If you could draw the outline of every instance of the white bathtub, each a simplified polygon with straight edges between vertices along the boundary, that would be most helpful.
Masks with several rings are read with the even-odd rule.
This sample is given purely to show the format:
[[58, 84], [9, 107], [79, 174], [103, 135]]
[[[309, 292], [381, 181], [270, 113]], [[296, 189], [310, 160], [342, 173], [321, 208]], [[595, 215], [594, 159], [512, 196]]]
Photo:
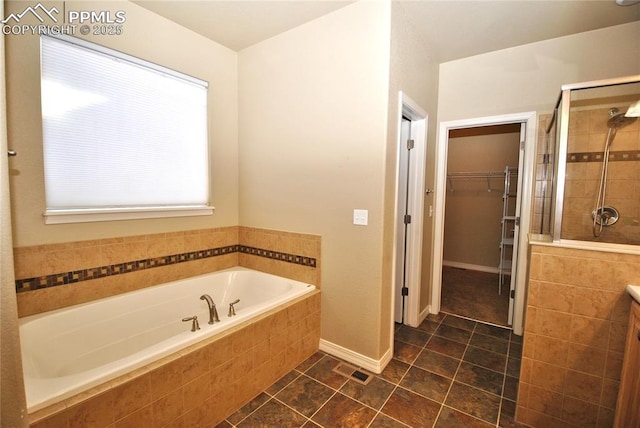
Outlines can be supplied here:
[[[20, 319], [20, 335], [28, 411], [33, 412], [152, 362], [220, 332], [314, 290], [313, 285], [239, 267], [177, 281], [91, 302]], [[207, 303], [199, 297], [208, 293], [216, 304], [220, 321], [212, 325], [208, 324], [209, 314]], [[198, 317], [200, 330], [191, 332], [191, 323], [181, 320], [194, 315]], [[236, 316], [228, 317], [229, 303], [241, 299], [235, 306]]]

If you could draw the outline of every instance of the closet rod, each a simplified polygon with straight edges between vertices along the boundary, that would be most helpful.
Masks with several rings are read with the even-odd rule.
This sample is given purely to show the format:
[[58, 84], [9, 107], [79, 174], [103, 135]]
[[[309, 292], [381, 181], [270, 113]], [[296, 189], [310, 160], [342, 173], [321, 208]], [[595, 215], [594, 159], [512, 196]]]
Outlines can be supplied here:
[[498, 177], [503, 178], [505, 173], [504, 171], [489, 171], [487, 172], [453, 172], [447, 174], [447, 178], [485, 178], [490, 177], [488, 178]]
[[447, 174], [448, 189], [451, 193], [454, 191], [453, 182], [452, 178], [485, 178], [487, 181], [487, 191], [492, 192], [491, 182], [490, 180], [494, 178], [504, 178], [507, 174], [510, 176], [517, 175], [517, 169], [507, 167], [505, 171], [472, 172], [453, 172]]

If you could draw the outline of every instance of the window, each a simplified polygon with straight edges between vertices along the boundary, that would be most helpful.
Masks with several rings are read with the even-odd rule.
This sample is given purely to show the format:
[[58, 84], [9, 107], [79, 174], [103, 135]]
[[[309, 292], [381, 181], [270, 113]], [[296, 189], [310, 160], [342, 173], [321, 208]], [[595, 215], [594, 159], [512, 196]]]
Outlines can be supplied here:
[[207, 127], [207, 83], [203, 81], [91, 43], [68, 36], [41, 36], [41, 68], [44, 165], [45, 169], [46, 223], [60, 223], [211, 214], [213, 210], [209, 201], [209, 165]]

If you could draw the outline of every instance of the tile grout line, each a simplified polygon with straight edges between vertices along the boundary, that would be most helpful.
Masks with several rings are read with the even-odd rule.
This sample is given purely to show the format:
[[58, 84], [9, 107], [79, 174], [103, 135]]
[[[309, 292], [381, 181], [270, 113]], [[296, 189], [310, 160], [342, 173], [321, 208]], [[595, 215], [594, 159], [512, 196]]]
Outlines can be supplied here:
[[462, 364], [465, 353], [466, 354], [467, 350], [470, 346], [471, 338], [477, 327], [477, 322], [473, 328], [470, 335], [466, 345], [465, 344], [465, 349], [461, 356], [459, 360], [458, 366], [451, 380], [451, 383], [444, 397], [439, 411], [434, 423], [434, 427], [440, 417], [440, 416], [445, 405], [446, 399], [447, 399], [452, 388], [456, 380], [456, 378]]
[[[284, 386], [275, 394], [270, 394], [266, 392], [266, 389], [260, 392], [269, 396], [269, 399], [263, 403], [240, 420], [239, 422], [235, 424], [232, 423], [227, 419], [233, 415], [231, 415], [225, 419], [232, 427], [236, 427], [259, 409], [263, 407], [267, 402], [271, 401], [271, 399], [275, 399], [280, 402], [286, 406], [286, 404], [281, 402], [280, 400], [276, 399], [275, 395], [283, 390], [306, 373], [297, 369], [298, 366], [287, 373], [274, 382], [271, 386], [277, 382], [288, 374], [295, 371], [299, 374], [292, 380]], [[316, 365], [324, 356], [320, 358], [305, 370], [306, 371], [310, 369]], [[250, 403], [254, 399], [260, 395], [259, 393], [258, 395], [248, 402], [245, 406]], [[241, 410], [244, 406], [237, 410]]]
[[507, 351], [503, 377], [502, 388], [500, 396], [500, 400], [498, 410], [498, 415], [496, 423], [496, 428], [499, 428], [500, 426], [501, 415], [504, 398], [504, 394], [507, 380], [507, 370], [509, 362], [509, 358], [511, 349], [511, 334], [509, 337], [508, 347]]
[[[404, 379], [411, 368], [414, 367], [414, 364], [417, 359], [419, 354], [426, 349], [427, 344], [430, 342], [434, 335], [435, 331], [441, 324], [442, 320], [438, 321], [438, 327], [437, 326], [433, 333], [428, 333], [422, 330], [420, 330], [429, 335], [429, 337], [425, 343], [421, 346], [421, 350], [411, 363], [405, 363], [408, 364], [407, 369], [403, 375], [399, 378], [397, 382], [394, 382], [394, 388], [381, 406], [372, 420], [368, 425], [369, 427], [381, 412], [385, 416], [406, 426], [404, 423], [382, 412], [382, 410], [398, 388], [403, 388], [399, 385]], [[395, 339], [395, 335], [400, 329], [404, 324], [401, 324], [398, 328], [394, 330], [394, 341]], [[400, 361], [404, 363], [401, 359]], [[417, 394], [421, 396], [421, 394]]]

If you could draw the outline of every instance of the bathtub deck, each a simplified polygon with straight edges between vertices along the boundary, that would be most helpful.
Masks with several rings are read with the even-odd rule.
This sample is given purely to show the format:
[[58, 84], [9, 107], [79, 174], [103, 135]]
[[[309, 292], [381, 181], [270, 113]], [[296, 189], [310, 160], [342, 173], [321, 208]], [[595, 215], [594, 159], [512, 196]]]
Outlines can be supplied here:
[[320, 337], [320, 291], [316, 290], [235, 327], [227, 331], [104, 384], [29, 414], [31, 428], [70, 427], [76, 428], [153, 427], [180, 426], [211, 427], [239, 408], [317, 351]]

